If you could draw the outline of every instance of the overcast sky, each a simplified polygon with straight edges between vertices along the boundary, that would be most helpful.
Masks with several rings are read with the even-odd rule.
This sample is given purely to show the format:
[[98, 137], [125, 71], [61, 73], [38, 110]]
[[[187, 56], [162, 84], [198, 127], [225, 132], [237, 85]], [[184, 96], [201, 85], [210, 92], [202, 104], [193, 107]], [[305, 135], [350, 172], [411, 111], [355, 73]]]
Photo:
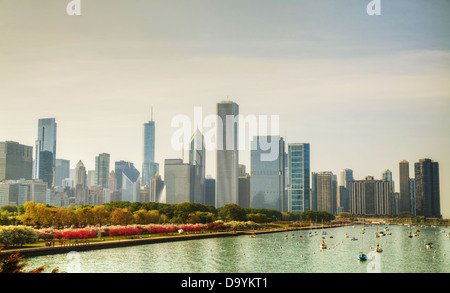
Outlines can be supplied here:
[[[194, 107], [202, 106], [204, 116], [215, 113], [216, 103], [228, 98], [238, 103], [242, 115], [280, 115], [280, 134], [290, 142], [311, 142], [311, 172], [332, 171], [338, 174], [342, 168], [352, 168], [357, 179], [370, 175], [380, 179], [384, 169], [392, 170], [398, 192], [398, 164], [402, 159], [410, 162], [410, 176], [414, 177], [414, 162], [426, 157], [440, 162], [441, 206], [444, 217], [450, 217], [450, 135], [450, 57], [450, 2], [443, 0], [424, 1], [414, 0], [382, 1], [382, 16], [368, 16], [365, 9], [370, 0], [295, 0], [148, 0], [81, 0], [81, 16], [67, 16], [65, 7], [70, 1], [0, 0], [0, 141], [12, 140], [32, 146], [37, 137], [37, 119], [55, 117], [58, 124], [57, 157], [71, 160], [72, 169], [80, 159], [90, 169], [95, 169], [94, 158], [101, 152], [111, 153], [111, 162], [121, 160], [133, 161], [141, 171], [142, 157], [142, 124], [150, 119], [150, 110], [153, 105], [156, 124], [156, 158], [163, 171], [164, 159], [181, 157], [181, 152], [171, 149], [171, 137], [177, 128], [171, 128], [171, 119], [179, 113], [193, 117]], [[215, 153], [207, 153], [207, 174], [215, 175]], [[248, 150], [240, 153], [240, 162], [250, 167]]]

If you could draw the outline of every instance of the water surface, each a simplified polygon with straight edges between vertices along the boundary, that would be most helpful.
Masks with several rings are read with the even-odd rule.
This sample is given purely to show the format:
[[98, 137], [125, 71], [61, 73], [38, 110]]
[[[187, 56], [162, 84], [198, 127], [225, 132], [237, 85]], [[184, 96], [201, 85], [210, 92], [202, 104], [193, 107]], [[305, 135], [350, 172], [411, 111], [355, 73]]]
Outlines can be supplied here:
[[[301, 273], [360, 273], [371, 272], [394, 273], [450, 273], [450, 239], [446, 237], [450, 230], [444, 227], [445, 233], [441, 233], [441, 228], [419, 227], [418, 237], [408, 238], [409, 228], [405, 226], [390, 225], [389, 229], [392, 234], [376, 238], [377, 226], [365, 226], [365, 233], [362, 238], [360, 225], [326, 229], [325, 239], [322, 238], [322, 230], [315, 230], [318, 236], [308, 237], [309, 230], [261, 234], [253, 238], [249, 236], [238, 236], [164, 243], [115, 248], [29, 258], [29, 269], [46, 264], [51, 268], [58, 267], [61, 271], [88, 273]], [[362, 263], [356, 258], [361, 248], [370, 258]], [[322, 239], [326, 243], [327, 249], [321, 251], [320, 246]], [[374, 252], [376, 245], [381, 245], [383, 253]], [[424, 246], [429, 242], [433, 242], [433, 248], [428, 249]], [[384, 226], [379, 226], [378, 230], [387, 233]], [[349, 240], [353, 236], [359, 240]], [[349, 238], [345, 238], [345, 234], [349, 234]]]

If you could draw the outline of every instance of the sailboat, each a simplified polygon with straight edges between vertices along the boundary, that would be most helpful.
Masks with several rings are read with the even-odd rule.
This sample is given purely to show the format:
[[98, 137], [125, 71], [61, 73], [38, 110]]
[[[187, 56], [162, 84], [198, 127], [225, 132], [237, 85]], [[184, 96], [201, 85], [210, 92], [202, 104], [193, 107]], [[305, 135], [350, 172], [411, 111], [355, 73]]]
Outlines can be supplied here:
[[409, 232], [408, 237], [411, 238], [415, 235], [412, 234], [411, 227], [411, 223], [409, 223]]
[[363, 243], [364, 227], [364, 221], [363, 223], [363, 228], [361, 233], [362, 237], [362, 241], [361, 250], [358, 256], [358, 259], [361, 261], [365, 261], [367, 260], [367, 256], [368, 255], [364, 254], [363, 249]]
[[[376, 252], [381, 253], [382, 251], [382, 249], [378, 242], [378, 239], [377, 242]], [[377, 232], [376, 236], [377, 235], [376, 237], [378, 238], [380, 237], [378, 231], [378, 226], [380, 225], [377, 225]]]
[[[322, 250], [327, 248], [326, 244], [325, 244], [324, 240], [322, 240], [322, 243], [320, 245], [320, 249]], [[323, 229], [323, 218], [322, 220], [322, 234], [325, 235], [326, 233]], [[322, 239], [326, 238], [324, 237], [322, 237]]]

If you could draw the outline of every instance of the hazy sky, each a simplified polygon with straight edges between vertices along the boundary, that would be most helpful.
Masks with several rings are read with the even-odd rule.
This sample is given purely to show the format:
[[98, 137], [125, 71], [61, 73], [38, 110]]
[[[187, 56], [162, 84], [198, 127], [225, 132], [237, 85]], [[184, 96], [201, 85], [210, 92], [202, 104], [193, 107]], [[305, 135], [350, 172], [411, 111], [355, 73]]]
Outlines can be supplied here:
[[[170, 140], [176, 129], [171, 127], [171, 119], [178, 114], [193, 116], [194, 106], [202, 106], [204, 115], [215, 113], [216, 104], [227, 97], [239, 104], [241, 115], [280, 115], [280, 134], [290, 142], [311, 142], [311, 171], [332, 171], [337, 174], [342, 168], [352, 168], [357, 179], [370, 175], [380, 178], [384, 169], [392, 170], [398, 192], [398, 162], [404, 159], [410, 161], [410, 176], [414, 177], [414, 162], [426, 157], [440, 162], [441, 206], [444, 217], [450, 217], [450, 135], [450, 37], [450, 2], [443, 0], [424, 1], [414, 0], [382, 1], [382, 16], [368, 16], [365, 9], [370, 0], [295, 0], [159, 0], [81, 0], [82, 16], [67, 16], [65, 7], [70, 1], [0, 0], [0, 141], [12, 140], [32, 146], [37, 137], [37, 119], [55, 117], [58, 124], [57, 158], [71, 159], [71, 168], [81, 159], [89, 169], [95, 169], [94, 158], [101, 152], [111, 153], [111, 161], [123, 160], [132, 161], [141, 170], [142, 158], [142, 124], [150, 119], [150, 109], [153, 105], [156, 124], [156, 158], [163, 171], [164, 159], [181, 157], [181, 152], [171, 149]], [[207, 153], [207, 173], [214, 175], [215, 153]], [[249, 152], [240, 152], [240, 162], [249, 166]]]

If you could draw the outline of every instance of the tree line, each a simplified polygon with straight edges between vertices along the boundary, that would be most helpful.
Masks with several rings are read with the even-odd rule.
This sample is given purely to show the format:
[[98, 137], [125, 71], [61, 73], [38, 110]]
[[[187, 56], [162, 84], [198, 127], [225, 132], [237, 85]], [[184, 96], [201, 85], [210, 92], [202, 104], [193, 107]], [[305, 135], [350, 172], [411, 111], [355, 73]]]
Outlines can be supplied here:
[[17, 225], [21, 224], [31, 226], [53, 226], [58, 227], [96, 225], [115, 224], [126, 225], [130, 224], [191, 223], [209, 223], [217, 220], [232, 221], [252, 221], [256, 223], [267, 223], [279, 221], [296, 221], [303, 220], [301, 214], [295, 213], [286, 213], [275, 210], [255, 208], [243, 208], [235, 204], [228, 204], [220, 208], [209, 205], [189, 202], [178, 204], [171, 204], [151, 202], [139, 202], [117, 201], [100, 205], [83, 205], [79, 206], [57, 207], [45, 204], [32, 202], [27, 202], [22, 206], [4, 206], [1, 211], [0, 218], [0, 225]]

